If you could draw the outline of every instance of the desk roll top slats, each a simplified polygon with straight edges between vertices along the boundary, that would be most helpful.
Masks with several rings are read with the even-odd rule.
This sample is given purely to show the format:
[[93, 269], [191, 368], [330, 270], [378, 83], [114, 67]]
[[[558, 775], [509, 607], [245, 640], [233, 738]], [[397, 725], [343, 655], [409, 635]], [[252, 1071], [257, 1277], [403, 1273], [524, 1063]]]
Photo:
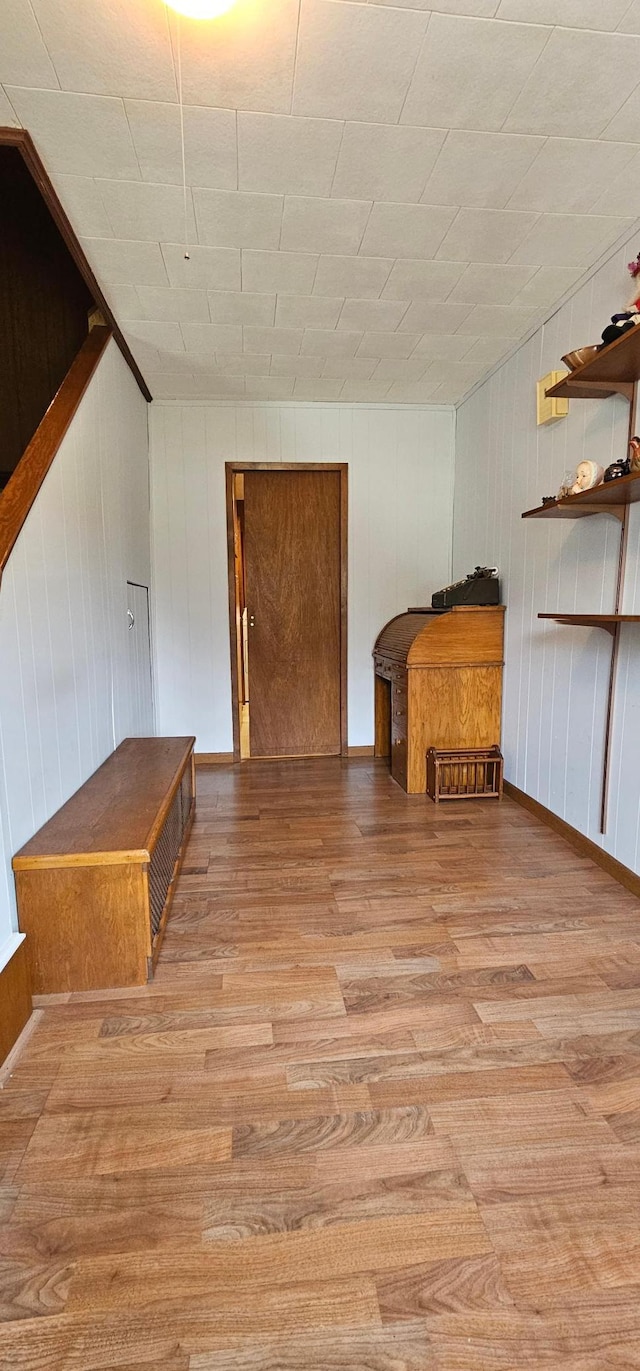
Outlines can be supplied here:
[[375, 674], [375, 755], [390, 756], [393, 778], [411, 794], [426, 791], [426, 752], [429, 747], [449, 749], [487, 747], [500, 743], [504, 606], [462, 606], [446, 611], [410, 610], [392, 619], [380, 632], [373, 651]]
[[13, 859], [20, 926], [25, 935], [34, 993], [41, 994], [144, 984], [151, 975], [159, 951], [195, 807], [193, 738], [127, 739]]

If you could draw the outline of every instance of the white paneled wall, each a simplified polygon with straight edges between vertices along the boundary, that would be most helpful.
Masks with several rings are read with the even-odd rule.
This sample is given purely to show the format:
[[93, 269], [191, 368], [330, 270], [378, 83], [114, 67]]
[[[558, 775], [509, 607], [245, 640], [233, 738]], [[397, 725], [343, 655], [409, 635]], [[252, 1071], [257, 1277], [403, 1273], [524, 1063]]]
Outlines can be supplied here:
[[[106, 350], [32, 509], [5, 570], [0, 592], [0, 969], [12, 947], [16, 924], [11, 855], [51, 816], [132, 729], [134, 692], [127, 635], [127, 579], [149, 583], [148, 449], [146, 404], [113, 341]], [[147, 718], [147, 732], [153, 732], [153, 718]]]
[[[561, 365], [560, 356], [571, 348], [597, 341], [612, 312], [623, 308], [631, 288], [625, 265], [640, 245], [635, 239], [611, 259], [551, 319], [458, 410], [453, 570], [461, 573], [471, 562], [499, 563], [507, 608], [504, 737], [507, 778], [636, 871], [640, 869], [639, 791], [640, 729], [640, 625], [624, 627], [615, 706], [609, 831], [603, 840], [598, 831], [610, 640], [603, 631], [544, 624], [537, 613], [554, 610], [607, 612], [613, 610], [620, 527], [607, 516], [577, 521], [521, 521], [521, 512], [541, 504], [542, 496], [556, 493], [564, 473], [586, 457], [606, 466], [626, 452], [628, 405], [620, 398], [571, 402], [569, 418], [547, 427], [536, 427], [536, 379]], [[640, 506], [634, 506], [631, 515], [624, 612], [640, 613]]]
[[224, 462], [231, 460], [279, 462], [346, 461], [349, 466], [349, 692], [348, 729], [350, 745], [367, 745], [373, 742], [373, 679], [371, 651], [377, 632], [388, 619], [408, 606], [424, 603], [433, 590], [450, 579], [454, 416], [453, 409], [371, 406], [154, 404], [150, 414], [157, 710], [159, 731], [170, 734], [195, 733], [199, 752], [224, 752], [232, 749], [232, 730]]

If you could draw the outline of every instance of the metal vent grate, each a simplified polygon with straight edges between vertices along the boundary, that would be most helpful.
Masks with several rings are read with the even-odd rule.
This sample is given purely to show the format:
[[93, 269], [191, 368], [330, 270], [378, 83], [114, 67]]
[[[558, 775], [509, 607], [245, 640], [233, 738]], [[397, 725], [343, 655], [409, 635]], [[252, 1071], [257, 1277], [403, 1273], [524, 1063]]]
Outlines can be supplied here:
[[190, 768], [187, 768], [169, 811], [150, 861], [148, 872], [152, 937], [155, 938], [158, 932], [180, 848], [185, 827], [188, 820], [191, 806], [192, 788]]

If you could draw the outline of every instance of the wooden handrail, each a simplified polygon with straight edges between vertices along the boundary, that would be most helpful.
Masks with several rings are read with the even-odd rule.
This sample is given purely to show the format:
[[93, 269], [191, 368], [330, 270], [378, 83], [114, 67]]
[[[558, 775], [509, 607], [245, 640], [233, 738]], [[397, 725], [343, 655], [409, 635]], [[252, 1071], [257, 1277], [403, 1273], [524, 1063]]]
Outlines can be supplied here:
[[0, 579], [23, 526], [108, 342], [112, 335], [110, 327], [98, 326], [92, 329], [77, 355], [5, 488], [0, 494]]

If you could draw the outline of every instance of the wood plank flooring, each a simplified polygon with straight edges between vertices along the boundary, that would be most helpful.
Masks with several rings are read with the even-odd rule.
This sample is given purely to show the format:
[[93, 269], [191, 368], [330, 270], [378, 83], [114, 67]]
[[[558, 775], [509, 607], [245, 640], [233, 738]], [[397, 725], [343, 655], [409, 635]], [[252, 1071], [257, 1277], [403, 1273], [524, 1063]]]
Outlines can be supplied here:
[[200, 769], [196, 820], [155, 980], [145, 989], [51, 997], [0, 1096], [0, 1365], [4, 1371], [627, 1371], [640, 1369], [640, 907], [633, 896], [512, 802], [435, 807], [398, 789], [381, 762], [329, 760]]

